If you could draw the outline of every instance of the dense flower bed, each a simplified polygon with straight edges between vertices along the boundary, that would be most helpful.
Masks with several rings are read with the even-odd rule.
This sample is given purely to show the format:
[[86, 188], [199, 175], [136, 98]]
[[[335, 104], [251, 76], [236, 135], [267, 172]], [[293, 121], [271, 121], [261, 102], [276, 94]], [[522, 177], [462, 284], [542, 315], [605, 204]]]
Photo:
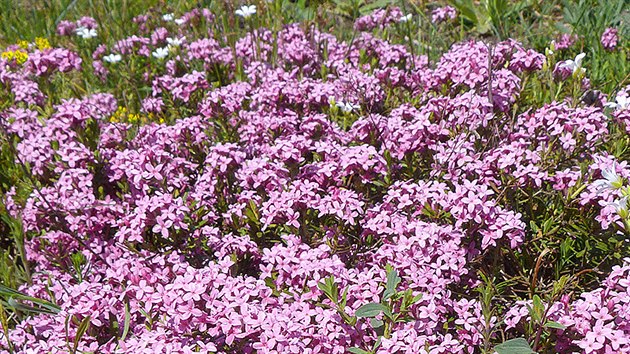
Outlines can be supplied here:
[[[507, 202], [519, 192], [545, 190], [564, 199], [611, 233], [627, 233], [627, 194], [623, 182], [630, 177], [630, 166], [601, 148], [615, 134], [630, 132], [629, 87], [617, 93], [616, 100], [600, 95], [592, 105], [578, 99], [589, 84], [579, 58], [552, 66], [554, 58], [507, 39], [491, 47], [478, 40], [457, 43], [436, 62], [373, 34], [370, 30], [399, 25], [403, 12], [389, 9], [357, 20], [355, 28], [361, 31], [352, 42], [342, 42], [330, 34], [293, 24], [276, 33], [259, 27], [237, 41], [234, 50], [212, 37], [194, 38], [189, 25], [214, 18], [210, 11], [194, 11], [176, 19], [171, 15], [149, 21], [139, 17], [140, 32], [109, 47], [101, 45], [92, 52], [92, 67], [70, 48], [29, 48], [23, 65], [12, 59], [0, 58], [0, 83], [10, 92], [12, 104], [0, 114], [3, 129], [16, 144], [16, 163], [26, 164], [40, 185], [23, 203], [16, 200], [15, 188], [5, 196], [5, 207], [31, 237], [25, 244], [27, 256], [34, 266], [32, 283], [21, 286], [21, 292], [57, 304], [60, 310], [28, 316], [0, 336], [0, 352], [53, 353], [75, 350], [104, 353], [345, 353], [352, 347], [383, 353], [471, 353], [491, 341], [499, 342], [497, 328], [517, 337], [532, 320], [532, 300], [511, 299], [489, 318], [477, 290], [484, 283], [479, 274], [483, 260], [520, 251], [534, 236], [525, 210]], [[544, 305], [557, 352], [630, 352], [630, 258], [610, 272], [598, 289], [581, 294], [565, 294]], [[128, 113], [122, 100], [107, 92], [65, 99], [47, 108], [48, 94], [41, 86], [50, 80], [90, 69], [106, 83], [128, 61], [149, 63], [141, 76], [150, 91], [138, 113]], [[556, 75], [548, 80], [573, 85], [579, 96], [564, 95], [546, 105], [516, 108], [526, 80], [545, 72]], [[62, 21], [57, 33], [88, 40], [100, 29], [94, 20]], [[381, 311], [366, 317], [360, 310], [368, 303], [388, 303], [400, 317], [390, 323]], [[434, 11], [435, 22], [454, 19], [454, 8]], [[613, 30], [601, 37], [607, 49], [614, 50]], [[228, 81], [214, 84], [219, 71]]]

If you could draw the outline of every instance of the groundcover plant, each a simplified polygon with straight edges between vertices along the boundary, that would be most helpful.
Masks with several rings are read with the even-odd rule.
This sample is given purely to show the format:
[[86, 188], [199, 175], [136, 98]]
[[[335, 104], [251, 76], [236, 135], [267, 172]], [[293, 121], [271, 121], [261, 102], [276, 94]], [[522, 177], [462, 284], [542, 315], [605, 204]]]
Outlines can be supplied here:
[[102, 2], [52, 1], [41, 4], [4, 0], [0, 36], [0, 191], [0, 353], [630, 353], [630, 64], [628, 60], [629, 5], [624, 1], [455, 1], [451, 3], [342, 1], [170, 4], [153, 2]]

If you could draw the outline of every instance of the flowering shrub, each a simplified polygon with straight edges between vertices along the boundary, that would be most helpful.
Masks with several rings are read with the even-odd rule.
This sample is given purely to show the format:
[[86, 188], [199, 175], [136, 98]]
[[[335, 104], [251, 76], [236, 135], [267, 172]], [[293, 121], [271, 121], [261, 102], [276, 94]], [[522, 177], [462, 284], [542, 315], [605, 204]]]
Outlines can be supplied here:
[[[24, 237], [22, 255], [31, 277], [16, 290], [0, 286], [0, 352], [194, 353], [464, 353], [500, 351], [504, 339], [525, 337], [536, 351], [630, 352], [630, 242], [628, 135], [630, 131], [629, 86], [586, 103], [589, 58], [543, 54], [511, 39], [492, 44], [473, 39], [457, 43], [435, 60], [383, 35], [413, 20], [396, 7], [379, 9], [354, 21], [355, 36], [348, 42], [322, 30], [293, 24], [275, 30], [257, 26], [257, 19], [267, 8], [250, 5], [237, 8], [231, 18], [249, 29], [238, 38], [221, 38], [194, 26], [216, 20], [210, 9], [197, 9], [179, 16], [150, 12], [135, 18], [137, 33], [98, 45], [90, 44], [104, 27], [91, 17], [59, 22], [57, 32], [67, 46], [36, 45], [20, 51], [9, 48], [0, 60], [0, 121], [8, 162], [21, 168], [22, 182], [7, 187], [3, 199], [6, 217]], [[432, 22], [455, 20], [458, 11], [448, 6], [432, 11]], [[98, 91], [77, 90], [77, 75], [90, 76]], [[601, 36], [604, 48], [613, 49], [610, 31]], [[570, 48], [571, 37], [564, 37], [555, 47]], [[120, 81], [130, 84], [126, 91], [110, 89]], [[74, 90], [56, 91], [56, 85], [70, 85]], [[537, 98], [542, 86], [551, 95]]]

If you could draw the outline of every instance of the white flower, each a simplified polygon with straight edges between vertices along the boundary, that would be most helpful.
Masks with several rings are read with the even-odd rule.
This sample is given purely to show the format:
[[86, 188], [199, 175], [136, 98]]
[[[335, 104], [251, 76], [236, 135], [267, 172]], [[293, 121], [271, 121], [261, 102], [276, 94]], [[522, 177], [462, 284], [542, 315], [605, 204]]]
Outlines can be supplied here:
[[162, 59], [168, 56], [169, 52], [168, 48], [166, 47], [162, 47], [164, 48], [157, 48], [154, 52], [153, 50], [152, 56], [158, 59]]
[[586, 71], [582, 66], [582, 62], [586, 55], [585, 53], [581, 53], [576, 56], [574, 60], [567, 60], [560, 64], [560, 67], [564, 67], [569, 68], [571, 69], [572, 73], [580, 72], [585, 73]]
[[626, 94], [624, 94], [618, 93], [616, 97], [616, 102], [606, 102], [605, 106], [620, 110], [630, 109], [630, 97]]
[[185, 37], [179, 38], [170, 38], [170, 37], [166, 39], [169, 46], [173, 46], [177, 47], [181, 45], [185, 39]]
[[613, 190], [620, 189], [623, 185], [623, 180], [616, 172], [616, 163], [613, 163], [611, 169], [605, 169], [600, 172], [605, 179], [601, 179], [594, 181], [593, 185], [597, 187], [597, 191], [600, 192], [604, 190], [609, 189]]
[[630, 214], [628, 210], [628, 196], [626, 196], [611, 202], [613, 203], [609, 203], [609, 205], [614, 207], [615, 211], [617, 212], [619, 216], [625, 219]]
[[174, 17], [174, 14], [172, 13], [167, 13], [169, 14], [165, 14], [162, 16], [163, 20], [168, 22], [169, 21], [173, 21]]
[[111, 55], [104, 56], [103, 59], [105, 62], [112, 63], [116, 63], [121, 61], [122, 60], [122, 56], [119, 54], [109, 54]]
[[89, 39], [97, 36], [97, 33], [95, 29], [89, 29], [85, 27], [78, 27], [75, 31], [77, 35], [84, 39]]
[[351, 111], [361, 108], [359, 107], [361, 106], [350, 103], [346, 103], [339, 101], [341, 102], [336, 102], [336, 106], [341, 109], [342, 112], [346, 113], [353, 112]]
[[408, 21], [412, 19], [412, 14], [408, 14], [404, 16], [403, 16], [398, 19], [398, 22], [403, 23]]
[[186, 23], [186, 20], [183, 18], [178, 18], [177, 20], [176, 18], [174, 22], [179, 26], [180, 26], [185, 23]]
[[553, 55], [554, 54], [554, 50], [548, 47], [549, 48], [545, 48], [545, 56], [547, 56], [548, 57]]
[[244, 5], [239, 9], [235, 11], [235, 14], [242, 17], [246, 19], [250, 17], [256, 13], [256, 6], [254, 5]]

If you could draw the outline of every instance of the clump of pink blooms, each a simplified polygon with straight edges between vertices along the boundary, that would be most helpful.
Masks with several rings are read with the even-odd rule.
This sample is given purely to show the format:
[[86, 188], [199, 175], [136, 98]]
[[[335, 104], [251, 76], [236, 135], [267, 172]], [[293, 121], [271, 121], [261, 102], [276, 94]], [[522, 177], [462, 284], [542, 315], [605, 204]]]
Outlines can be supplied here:
[[565, 34], [560, 35], [554, 42], [555, 49], [557, 50], [561, 50], [566, 49], [574, 45], [578, 38], [578, 36], [573, 34], [563, 33]]
[[[277, 35], [276, 65], [268, 64], [274, 52], [272, 31], [260, 28], [240, 39], [234, 51], [211, 36], [196, 38], [190, 29], [151, 28], [153, 22], [141, 21], [145, 33], [124, 38], [99, 52], [151, 60], [151, 52], [167, 38], [186, 37], [179, 54], [147, 67], [143, 79], [150, 93], [141, 99], [142, 112], [162, 116], [166, 107], [183, 106], [191, 113], [167, 123], [141, 125], [111, 119], [121, 104], [110, 92], [63, 98], [43, 114], [45, 99], [39, 85], [75, 70], [95, 70], [70, 49], [56, 48], [31, 54], [23, 68], [11, 68], [0, 58], [0, 82], [14, 95], [12, 105], [0, 113], [0, 123], [17, 143], [18, 160], [27, 164], [42, 187], [20, 204], [12, 191], [3, 200], [9, 215], [21, 219], [28, 235], [25, 253], [34, 266], [32, 284], [20, 287], [25, 294], [55, 302], [61, 311], [29, 316], [6, 333], [0, 330], [0, 353], [9, 353], [9, 340], [16, 352], [62, 352], [77, 338], [77, 351], [107, 353], [346, 353], [350, 347], [370, 348], [381, 339], [377, 353], [471, 353], [482, 344], [486, 325], [498, 326], [496, 318], [487, 324], [474, 287], [478, 282], [475, 259], [500, 247], [518, 251], [527, 237], [526, 216], [501, 202], [502, 195], [517, 188], [552, 189], [565, 194], [581, 180], [588, 185], [578, 197], [582, 208], [602, 207], [597, 219], [603, 228], [624, 225], [607, 203], [619, 197], [617, 190], [600, 193], [592, 181], [612, 166], [625, 178], [630, 178], [630, 167], [595, 149], [608, 138], [610, 124], [630, 124], [630, 117], [619, 108], [612, 123], [601, 107], [580, 105], [565, 99], [513, 115], [525, 75], [542, 70], [546, 56], [509, 39], [491, 49], [479, 40], [455, 44], [431, 67], [426, 58], [368, 32], [397, 22], [403, 13], [394, 7], [358, 19], [354, 27], [363, 32], [352, 42], [344, 42], [327, 33], [287, 25]], [[557, 331], [558, 351], [630, 352], [630, 261], [613, 269], [599, 289], [554, 303], [549, 317], [567, 327]], [[340, 289], [348, 289], [345, 310], [351, 316], [364, 304], [380, 301], [388, 264], [402, 277], [398, 288], [422, 297], [408, 309], [411, 321], [393, 324], [391, 336], [383, 339], [365, 318], [350, 326], [317, 285], [331, 275]], [[517, 329], [527, 321], [526, 303], [508, 304], [504, 329]], [[57, 33], [70, 35], [76, 26], [95, 28], [96, 23], [85, 18], [75, 22], [61, 21]], [[206, 70], [222, 67], [231, 80], [216, 88]], [[419, 98], [388, 108], [388, 93], [395, 89], [403, 97]], [[446, 7], [433, 11], [434, 22], [455, 18], [455, 9]], [[78, 324], [88, 317], [91, 328], [78, 339]], [[211, 12], [187, 14], [187, 22], [202, 16], [211, 21]], [[237, 61], [243, 65], [244, 81], [235, 80]], [[84, 262], [77, 270], [72, 261], [80, 255]], [[563, 165], [549, 163], [552, 151]], [[579, 165], [586, 160], [591, 166], [583, 172]], [[361, 64], [361, 55], [368, 55], [370, 64]], [[97, 135], [90, 143], [87, 130]]]
[[607, 28], [603, 33], [601, 37], [601, 43], [604, 48], [605, 49], [609, 51], [613, 50], [617, 47], [619, 38], [618, 37], [618, 29], [616, 28]]
[[60, 21], [57, 25], [56, 31], [57, 35], [62, 36], [71, 36], [75, 35], [77, 28], [96, 29], [99, 27], [97, 21], [91, 17], [85, 16], [74, 22], [66, 20]]
[[357, 19], [354, 24], [354, 28], [359, 31], [369, 31], [378, 28], [382, 29], [398, 22], [400, 18], [404, 15], [400, 8], [396, 7], [389, 7], [385, 9], [378, 9], [368, 15], [363, 16]]
[[439, 23], [451, 20], [454, 20], [457, 16], [457, 12], [455, 8], [451, 6], [445, 6], [434, 9], [431, 14], [431, 19], [433, 23]]

